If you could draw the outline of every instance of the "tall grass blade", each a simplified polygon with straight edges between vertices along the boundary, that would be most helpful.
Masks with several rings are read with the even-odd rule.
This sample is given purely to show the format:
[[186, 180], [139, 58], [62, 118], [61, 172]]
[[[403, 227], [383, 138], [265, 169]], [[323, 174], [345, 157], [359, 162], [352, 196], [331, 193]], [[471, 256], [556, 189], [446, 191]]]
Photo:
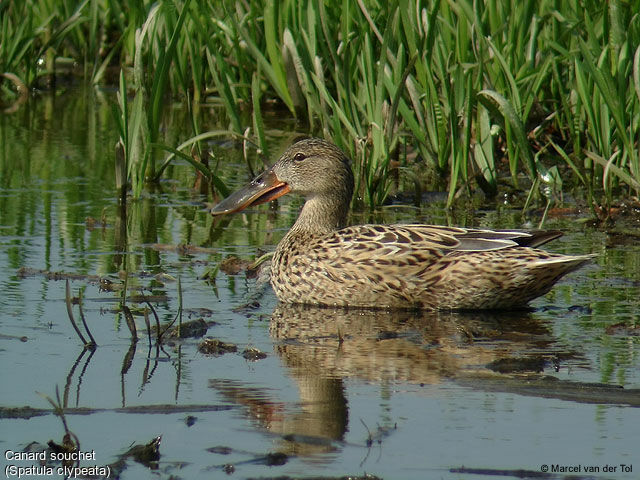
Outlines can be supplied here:
[[253, 127], [258, 140], [259, 149], [263, 155], [268, 156], [267, 144], [264, 129], [264, 123], [262, 117], [262, 112], [260, 103], [261, 101], [262, 95], [259, 78], [260, 74], [260, 70], [259, 70], [253, 74], [251, 87], [253, 111], [252, 117], [253, 119]]
[[225, 196], [229, 195], [231, 192], [224, 182], [208, 168], [200, 162], [195, 161], [192, 157], [178, 150], [162, 144], [151, 144], [152, 147], [158, 148], [171, 153], [171, 160], [177, 157], [185, 161], [198, 171], [214, 184], [218, 192]]
[[497, 92], [489, 90], [483, 90], [477, 93], [479, 101], [491, 112], [499, 119], [503, 121], [506, 127], [510, 128], [515, 138], [516, 143], [528, 169], [531, 178], [535, 178], [537, 172], [531, 147], [527, 139], [523, 123], [513, 107], [502, 95]]
[[603, 177], [603, 185], [606, 186], [607, 175], [609, 171], [613, 172], [616, 175], [623, 181], [636, 190], [640, 190], [640, 182], [634, 178], [624, 170], [615, 165], [614, 161], [619, 154], [619, 150], [608, 160], [592, 152], [585, 151], [584, 154], [605, 168], [605, 174]]

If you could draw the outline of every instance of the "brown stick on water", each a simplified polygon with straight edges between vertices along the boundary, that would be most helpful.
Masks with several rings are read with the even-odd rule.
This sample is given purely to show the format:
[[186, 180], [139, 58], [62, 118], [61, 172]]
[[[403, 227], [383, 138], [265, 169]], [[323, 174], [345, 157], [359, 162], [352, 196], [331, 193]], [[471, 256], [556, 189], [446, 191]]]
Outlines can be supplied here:
[[132, 312], [127, 305], [122, 305], [122, 309], [126, 322], [131, 334], [131, 338], [132, 342], [137, 342], [138, 340], [137, 330], [136, 327]]
[[[161, 340], [162, 334], [160, 330], [160, 325], [159, 318], [155, 310], [152, 305], [144, 295], [143, 294], [143, 298], [145, 302], [153, 314], [155, 319], [156, 324], [157, 340], [159, 343]], [[149, 331], [150, 333], [150, 329], [148, 322], [148, 320], [145, 316], [145, 321], [147, 321], [147, 325], [148, 333]], [[149, 339], [149, 343], [151, 346], [151, 342], [150, 338]]]
[[148, 345], [150, 349], [152, 344], [151, 335], [151, 330], [149, 318], [149, 309], [145, 308], [144, 311], [144, 319], [147, 330], [148, 344]]
[[79, 297], [78, 303], [80, 316], [84, 327], [90, 339], [89, 344], [85, 343], [85, 347], [91, 348], [95, 348], [97, 346], [97, 342], [95, 340], [88, 327], [82, 308], [82, 294], [79, 290]]
[[68, 315], [72, 325], [75, 331], [81, 340], [84, 346], [88, 344], [88, 343], [82, 334], [75, 321], [72, 310], [70, 286], [69, 280], [67, 278], [66, 283], [66, 303]]

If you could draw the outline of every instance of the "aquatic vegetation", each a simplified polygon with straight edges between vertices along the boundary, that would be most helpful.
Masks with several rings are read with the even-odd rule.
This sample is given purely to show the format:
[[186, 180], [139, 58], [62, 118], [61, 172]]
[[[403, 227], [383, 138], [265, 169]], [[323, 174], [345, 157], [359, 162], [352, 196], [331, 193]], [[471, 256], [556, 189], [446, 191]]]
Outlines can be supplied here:
[[126, 98], [129, 93], [125, 76], [121, 71], [120, 88], [118, 99], [119, 115], [115, 113], [120, 129], [120, 141], [123, 146], [124, 156], [129, 178], [132, 184], [135, 198], [139, 196], [145, 180], [155, 175], [155, 158], [152, 151], [153, 145], [157, 142], [162, 120], [162, 113], [165, 106], [169, 79], [169, 71], [176, 55], [176, 46], [182, 33], [182, 26], [188, 13], [190, 0], [186, 0], [179, 14], [174, 9], [162, 4], [153, 5], [143, 25], [135, 31], [133, 74], [133, 88], [135, 96], [130, 109]]
[[[24, 19], [26, 4], [4, 4], [0, 46], [0, 71], [13, 73], [31, 88], [39, 76], [56, 74], [55, 65], [68, 57], [81, 64], [85, 77], [94, 82], [104, 81], [110, 65], [121, 69], [134, 98], [128, 105], [121, 94], [118, 105], [121, 121], [124, 154], [135, 195], [139, 195], [144, 178], [157, 179], [154, 156], [168, 95], [180, 96], [190, 109], [202, 102], [215, 102], [223, 106], [229, 121], [229, 132], [252, 141], [262, 153], [268, 151], [262, 115], [266, 102], [275, 102], [301, 121], [306, 131], [330, 139], [347, 152], [355, 162], [358, 198], [368, 206], [380, 205], [390, 193], [396, 170], [411, 179], [427, 170], [448, 185], [448, 204], [475, 188], [495, 196], [506, 171], [513, 186], [529, 190], [529, 197], [552, 203], [573, 187], [586, 188], [589, 203], [610, 204], [614, 195], [637, 193], [640, 189], [640, 159], [636, 148], [640, 125], [640, 20], [637, 1], [587, 2], [497, 2], [396, 0], [392, 2], [282, 1], [231, 2], [149, 1], [135, 2], [86, 0], [78, 4], [68, 1], [42, 4]], [[2, 98], [15, 98], [17, 85], [7, 78], [2, 81]], [[193, 139], [202, 134], [193, 115]]]

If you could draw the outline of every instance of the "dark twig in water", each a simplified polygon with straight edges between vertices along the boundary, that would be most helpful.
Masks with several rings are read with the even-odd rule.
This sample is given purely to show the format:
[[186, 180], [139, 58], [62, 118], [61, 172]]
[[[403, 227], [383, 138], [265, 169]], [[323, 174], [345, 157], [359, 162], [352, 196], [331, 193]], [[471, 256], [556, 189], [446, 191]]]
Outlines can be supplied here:
[[176, 403], [178, 403], [179, 397], [180, 388], [182, 377], [182, 345], [178, 345], [177, 349], [177, 353], [176, 372], [175, 398]]
[[360, 463], [360, 467], [362, 467], [367, 460], [371, 452], [371, 447], [373, 442], [371, 433], [368, 427], [364, 421], [360, 418], [360, 420], [363, 425], [367, 431], [368, 433], [368, 437], [366, 441], [367, 451], [366, 455], [365, 456]]
[[129, 348], [123, 360], [123, 364], [121, 370], [121, 374], [123, 377], [127, 373], [131, 366], [135, 355], [137, 342], [132, 340]]
[[126, 322], [131, 334], [131, 341], [134, 343], [138, 341], [137, 331], [133, 315], [131, 311], [128, 306], [122, 304], [122, 309]]
[[125, 355], [121, 369], [121, 392], [122, 406], [124, 407], [126, 404], [126, 398], [125, 377], [132, 364], [134, 356], [135, 356], [137, 341], [132, 340], [129, 349]]
[[80, 389], [84, 375], [91, 360], [96, 350], [84, 348], [79, 355], [70, 370], [67, 376], [67, 381], [66, 381], [62, 405], [66, 408], [68, 405], [69, 390], [71, 386], [71, 382], [75, 371], [81, 360], [87, 351], [89, 351], [89, 355], [85, 361], [78, 377], [76, 391], [76, 396], [75, 405], [79, 406]]
[[183, 304], [183, 300], [181, 282], [181, 278], [182, 277], [178, 276], [177, 286], [178, 292], [178, 303], [178, 335], [180, 338], [181, 334], [182, 320]]
[[[156, 325], [157, 338], [157, 342], [160, 342], [163, 333], [160, 329], [160, 322], [157, 313], [152, 305], [144, 295], [143, 296], [144, 301], [149, 308], [153, 314], [155, 319]], [[149, 322], [146, 316], [146, 320], [149, 338], [149, 345], [151, 345], [151, 336]]]
[[151, 330], [149, 318], [149, 310], [145, 308], [143, 314], [144, 314], [144, 318], [145, 324], [147, 330], [148, 344], [148, 345], [150, 349], [152, 344], [151, 339]]
[[157, 342], [155, 346], [155, 353], [153, 366], [149, 372], [149, 367], [151, 356], [151, 345], [149, 349], [147, 356], [147, 362], [144, 369], [142, 383], [140, 388], [139, 395], [141, 394], [144, 389], [145, 385], [149, 383], [154, 375], [158, 367], [160, 354], [161, 350], [165, 354], [167, 359], [170, 359], [171, 357], [168, 353], [164, 351], [161, 344]]
[[372, 434], [368, 427], [362, 419], [359, 419], [364, 426], [368, 433], [368, 437], [366, 441], [366, 445], [368, 449], [367, 455], [365, 457], [362, 461], [360, 465], [361, 466], [365, 463], [370, 453], [371, 448], [374, 442], [377, 442], [381, 447], [382, 443], [382, 439], [387, 436], [393, 431], [397, 430], [397, 423], [392, 427], [386, 427], [378, 425], [376, 430], [374, 434]]
[[[63, 405], [66, 406], [68, 405], [68, 399], [69, 391], [71, 386], [73, 375], [75, 371], [81, 360], [87, 351], [86, 349], [83, 349], [73, 364], [67, 376], [64, 392], [64, 400]], [[78, 390], [77, 397], [79, 397], [79, 388]], [[76, 404], [77, 406], [77, 401]]]
[[[171, 328], [175, 323], [177, 319], [178, 322], [177, 333], [176, 337], [180, 338], [180, 332], [182, 324], [182, 316], [183, 308], [182, 295], [181, 280], [178, 276], [178, 311], [173, 319], [161, 333], [160, 328], [159, 321], [157, 322], [158, 336], [157, 341], [161, 342], [162, 338]], [[157, 314], [156, 317], [157, 320]]]
[[75, 321], [72, 310], [72, 304], [70, 288], [69, 280], [67, 278], [66, 285], [66, 303], [68, 315], [71, 323], [76, 333], [79, 337], [84, 345], [88, 345], [88, 343], [82, 334]]
[[[144, 390], [145, 386], [149, 383], [152, 376], [158, 364], [159, 349], [159, 345], [156, 343], [156, 355], [154, 361], [154, 365], [150, 373], [149, 371], [152, 345], [149, 343], [145, 365], [142, 375], [142, 380], [138, 394], [139, 397]], [[149, 335], [149, 342], [150, 340], [150, 333]]]
[[[85, 361], [78, 377], [76, 393], [76, 406], [79, 406], [80, 388], [85, 374], [93, 356], [96, 350], [91, 348], [89, 355]], [[65, 402], [65, 408], [67, 405]]]
[[78, 304], [80, 316], [82, 322], [86, 332], [90, 339], [90, 343], [84, 345], [90, 349], [94, 349], [97, 345], [97, 343], [94, 338], [88, 327], [82, 308], [82, 293], [80, 289], [78, 295]]
[[366, 442], [366, 446], [370, 448], [373, 442], [373, 438], [371, 433], [368, 427], [365, 422], [361, 419], [360, 420], [361, 422], [367, 431], [368, 433], [368, 437]]

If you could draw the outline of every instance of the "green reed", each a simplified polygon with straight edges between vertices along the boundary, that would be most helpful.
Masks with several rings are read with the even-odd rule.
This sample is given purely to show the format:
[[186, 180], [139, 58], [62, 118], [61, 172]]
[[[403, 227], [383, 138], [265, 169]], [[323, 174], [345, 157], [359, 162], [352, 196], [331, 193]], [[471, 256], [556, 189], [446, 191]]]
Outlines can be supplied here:
[[[573, 171], [573, 183], [610, 194], [620, 181], [637, 190], [638, 162], [633, 140], [638, 134], [638, 65], [625, 60], [632, 56], [616, 55], [617, 62], [607, 62], [619, 77], [617, 82], [594, 59], [604, 57], [617, 39], [617, 53], [638, 44], [638, 18], [632, 5], [613, 2], [605, 10], [599, 5], [565, 1], [558, 12], [552, 2], [511, 2], [508, 9], [494, 1], [426, 2], [403, 0], [382, 4], [370, 2], [282, 2], [276, 15], [272, 1], [223, 9], [223, 48], [259, 73], [270, 92], [307, 123], [311, 130], [331, 138], [354, 157], [361, 198], [370, 206], [382, 203], [390, 190], [390, 160], [399, 158], [398, 147], [406, 145], [449, 181], [449, 204], [460, 193], [477, 185], [490, 195], [496, 193], [503, 165], [507, 167], [515, 186], [523, 173], [531, 182], [530, 197], [541, 196], [551, 202], [563, 187], [559, 169]], [[223, 72], [227, 85], [244, 83], [232, 63], [224, 63], [225, 53], [218, 53], [217, 63], [209, 62], [213, 77]], [[233, 124], [238, 125], [234, 112], [238, 100], [249, 101], [247, 88], [231, 91], [217, 82]], [[605, 159], [606, 169], [593, 160], [595, 154]], [[633, 76], [637, 82], [619, 81]], [[618, 29], [608, 24], [616, 20]], [[264, 10], [264, 17], [253, 15]]]
[[[640, 127], [640, 1], [543, 1], [403, 0], [380, 2], [369, 0], [278, 0], [191, 2], [187, 0], [143, 0], [130, 5], [122, 0], [23, 2], [38, 4], [31, 14], [15, 3], [3, 8], [0, 54], [3, 71], [14, 73], [28, 85], [36, 83], [41, 57], [70, 57], [82, 63], [87, 76], [94, 82], [103, 79], [108, 65], [117, 64], [126, 72], [123, 80], [135, 95], [129, 104], [119, 103], [121, 124], [127, 107], [129, 143], [134, 156], [134, 191], [140, 193], [141, 178], [157, 178], [153, 149], [158, 147], [173, 153], [158, 137], [169, 94], [191, 104], [216, 99], [226, 110], [230, 132], [254, 143], [264, 154], [268, 150], [261, 114], [267, 101], [275, 100], [300, 120], [303, 131], [332, 139], [353, 157], [361, 202], [371, 206], [382, 204], [391, 191], [395, 170], [416, 180], [425, 168], [448, 183], [449, 203], [477, 188], [495, 196], [504, 180], [529, 192], [529, 202], [538, 198], [550, 203], [560, 198], [563, 189], [585, 188], [589, 202], [610, 203], [615, 195], [639, 193], [640, 173], [638, 142]], [[193, 120], [193, 138], [202, 139], [204, 134]], [[11, 83], [3, 80], [3, 98], [11, 93]]]
[[127, 98], [129, 91], [125, 74], [121, 73], [117, 107], [114, 115], [120, 130], [120, 141], [123, 146], [125, 162], [128, 166], [128, 177], [132, 184], [134, 197], [139, 197], [145, 181], [155, 177], [155, 156], [153, 150], [158, 141], [169, 84], [173, 77], [169, 74], [173, 64], [183, 74], [180, 78], [183, 90], [188, 88], [183, 77], [184, 63], [178, 62], [177, 48], [183, 24], [188, 15], [190, 0], [186, 0], [182, 6], [182, 10], [178, 13], [172, 4], [156, 4], [150, 9], [142, 26], [135, 31], [133, 58], [133, 89], [135, 95], [130, 107]]

